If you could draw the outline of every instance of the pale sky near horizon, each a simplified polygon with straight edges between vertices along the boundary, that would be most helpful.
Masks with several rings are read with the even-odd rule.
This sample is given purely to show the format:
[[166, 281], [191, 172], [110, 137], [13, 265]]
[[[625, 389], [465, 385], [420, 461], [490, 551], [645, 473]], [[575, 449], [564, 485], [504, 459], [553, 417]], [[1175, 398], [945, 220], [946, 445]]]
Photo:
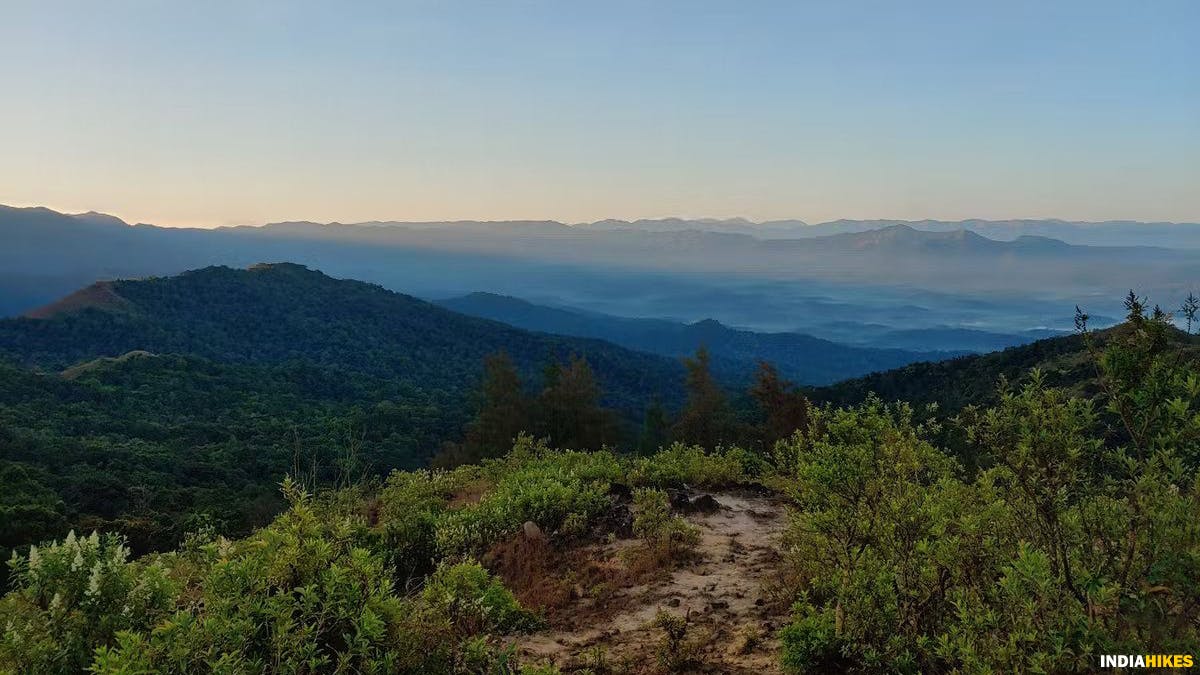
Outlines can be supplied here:
[[1012, 2], [314, 2], [83, 2], [0, 0], [0, 203], [108, 212], [132, 222], [209, 226], [300, 219], [323, 221], [491, 219], [587, 220], [668, 216], [776, 218], [1060, 218], [1200, 221], [1200, 3], [1191, 0]]

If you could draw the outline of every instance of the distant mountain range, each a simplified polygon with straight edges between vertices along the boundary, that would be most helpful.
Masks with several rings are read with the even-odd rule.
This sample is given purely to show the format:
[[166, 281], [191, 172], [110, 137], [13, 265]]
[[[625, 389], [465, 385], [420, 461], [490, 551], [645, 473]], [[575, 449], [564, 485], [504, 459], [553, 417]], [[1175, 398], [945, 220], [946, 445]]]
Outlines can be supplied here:
[[[423, 297], [450, 297], [483, 289], [548, 305], [565, 305], [619, 316], [658, 317], [685, 324], [711, 318], [724, 324], [765, 332], [800, 332], [844, 343], [913, 349], [912, 341], [883, 342], [892, 331], [963, 329], [1025, 338], [1029, 331], [1068, 329], [1074, 305], [1083, 305], [1096, 317], [1118, 315], [1120, 298], [1131, 287], [1172, 308], [1200, 282], [1200, 250], [1184, 247], [1077, 245], [1041, 235], [1048, 231], [1168, 231], [1186, 239], [1200, 226], [1156, 224], [1023, 224], [1020, 234], [1000, 240], [965, 229], [930, 231], [915, 226], [949, 228], [943, 223], [894, 224], [889, 221], [809, 225], [706, 220], [640, 221], [625, 225], [612, 221], [575, 226], [549, 221], [323, 224], [299, 222], [208, 230], [131, 226], [104, 214], [67, 215], [44, 209], [0, 208], [0, 316], [22, 313], [96, 280], [173, 274], [210, 265], [246, 266], [262, 260], [291, 260], [343, 277], [361, 279]], [[929, 348], [974, 349], [969, 343], [930, 341]], [[964, 220], [998, 230], [1009, 226]], [[764, 239], [762, 231], [792, 234]]]
[[995, 220], [971, 219], [953, 221], [935, 220], [840, 220], [811, 224], [798, 220], [775, 220], [756, 223], [742, 218], [722, 219], [690, 219], [669, 218], [631, 221], [606, 220], [576, 225], [584, 228], [610, 231], [633, 230], [660, 232], [693, 230], [742, 234], [768, 239], [804, 238], [869, 231], [900, 225], [923, 231], [940, 232], [968, 230], [994, 240], [1009, 241], [1024, 236], [1035, 236], [1057, 239], [1069, 244], [1099, 246], [1143, 246], [1200, 248], [1200, 223], [1117, 221], [1088, 222], [1053, 219], [1029, 219]]
[[540, 306], [520, 299], [484, 292], [440, 301], [440, 305], [462, 313], [496, 320], [525, 329], [563, 335], [598, 338], [636, 350], [675, 357], [689, 355], [704, 345], [714, 359], [714, 366], [731, 380], [747, 379], [759, 361], [771, 362], [784, 376], [802, 384], [826, 384], [872, 372], [886, 370], [917, 361], [939, 360], [963, 354], [949, 351], [915, 351], [848, 346], [798, 333], [760, 333], [733, 329], [711, 319], [689, 324], [656, 319], [625, 318], [571, 309]]

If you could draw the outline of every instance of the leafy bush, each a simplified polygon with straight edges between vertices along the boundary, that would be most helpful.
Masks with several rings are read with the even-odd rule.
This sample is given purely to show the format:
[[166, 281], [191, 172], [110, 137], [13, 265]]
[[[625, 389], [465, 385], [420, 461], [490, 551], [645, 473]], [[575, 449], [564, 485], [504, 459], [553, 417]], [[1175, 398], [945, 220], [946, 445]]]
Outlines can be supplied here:
[[504, 633], [536, 627], [538, 623], [536, 616], [521, 607], [511, 592], [475, 561], [442, 566], [431, 576], [422, 592], [422, 597], [426, 610], [445, 619], [458, 635], [467, 636], [489, 633]]
[[11, 668], [14, 672], [39, 673], [72, 673], [81, 671], [91, 662], [93, 646], [111, 641], [120, 631], [148, 629], [173, 608], [176, 589], [159, 563], [130, 563], [124, 542], [116, 535], [77, 537], [72, 531], [64, 541], [31, 548], [26, 559], [13, 555], [11, 562], [15, 590], [0, 602], [0, 626], [4, 627], [0, 645], [0, 670]]
[[484, 470], [494, 481], [494, 486], [479, 502], [447, 513], [438, 525], [438, 548], [445, 555], [477, 551], [516, 531], [528, 520], [548, 531], [557, 529], [570, 519], [571, 528], [578, 529], [581, 521], [588, 522], [608, 506], [607, 492], [611, 482], [622, 475], [622, 463], [610, 452], [551, 452], [541, 443], [535, 443], [527, 436], [521, 436], [508, 458], [485, 463]]
[[743, 482], [748, 478], [747, 465], [755, 465], [752, 454], [740, 449], [717, 450], [710, 453], [700, 447], [677, 443], [651, 456], [638, 459], [631, 470], [631, 480], [635, 485], [652, 486], [664, 486], [684, 484], [700, 487], [723, 487]]
[[633, 528], [635, 535], [641, 537], [651, 551], [659, 552], [668, 557], [673, 557], [684, 551], [689, 550], [699, 543], [700, 533], [698, 528], [687, 522], [684, 518], [672, 514], [668, 497], [662, 491], [651, 489], [638, 489], [634, 494], [633, 511], [634, 515]]
[[1200, 479], [1194, 459], [1200, 449], [1200, 376], [1162, 349], [1167, 318], [1131, 311], [1130, 330], [1094, 352], [1101, 390], [1098, 406], [1047, 385], [1037, 371], [1020, 390], [1002, 388], [996, 405], [986, 410], [967, 408], [956, 422], [986, 468], [970, 479], [948, 456], [924, 440], [931, 432], [915, 424], [907, 405], [885, 406], [875, 398], [854, 409], [817, 411], [809, 430], [776, 447], [776, 457], [798, 507], [788, 538], [788, 555], [801, 580], [793, 623], [782, 632], [784, 664], [796, 673], [825, 668], [863, 672], [1069, 672], [1090, 670], [1098, 653], [1190, 653], [1200, 641], [1200, 592], [1194, 582], [1200, 572]]
[[780, 638], [783, 648], [782, 665], [791, 672], [833, 672], [839, 669], [842, 642], [836, 631], [834, 613], [828, 610], [815, 612], [807, 611], [812, 607], [802, 601], [798, 609], [800, 615], [780, 631]]

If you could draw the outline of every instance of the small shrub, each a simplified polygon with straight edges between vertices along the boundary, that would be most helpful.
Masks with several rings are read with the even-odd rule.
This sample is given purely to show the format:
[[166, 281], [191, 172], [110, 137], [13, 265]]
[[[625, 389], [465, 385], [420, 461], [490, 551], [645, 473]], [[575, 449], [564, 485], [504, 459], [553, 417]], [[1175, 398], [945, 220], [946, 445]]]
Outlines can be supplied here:
[[657, 651], [657, 663], [663, 671], [671, 673], [681, 672], [697, 667], [700, 644], [699, 640], [689, 639], [689, 620], [687, 616], [677, 616], [660, 609], [652, 624], [663, 632]]
[[634, 514], [633, 531], [638, 537], [642, 538], [649, 549], [662, 552], [669, 557], [674, 557], [693, 548], [700, 540], [700, 530], [680, 516], [672, 514], [668, 497], [663, 491], [651, 489], [637, 489], [634, 494], [633, 510]]
[[839, 661], [840, 643], [836, 635], [835, 622], [832, 611], [806, 614], [797, 618], [780, 632], [782, 647], [782, 664], [789, 672], [802, 673], [818, 671], [835, 671]]
[[444, 617], [459, 635], [475, 635], [483, 633], [502, 633], [533, 628], [539, 624], [536, 616], [522, 608], [512, 593], [475, 561], [441, 566], [428, 580], [421, 597], [427, 611]]
[[637, 460], [630, 474], [630, 480], [636, 485], [658, 487], [683, 484], [708, 487], [721, 487], [744, 482], [747, 477], [744, 464], [752, 462], [744, 451], [733, 449], [727, 451], [719, 450], [709, 453], [699, 446], [691, 446], [678, 443], [651, 456]]
[[10, 562], [15, 590], [0, 603], [0, 670], [11, 667], [14, 672], [37, 673], [71, 673], [83, 671], [91, 662], [94, 648], [109, 642], [121, 631], [148, 629], [173, 607], [176, 589], [162, 566], [155, 562], [128, 563], [129, 551], [117, 535], [78, 537], [72, 531], [64, 541], [32, 548], [25, 559], [14, 554]]

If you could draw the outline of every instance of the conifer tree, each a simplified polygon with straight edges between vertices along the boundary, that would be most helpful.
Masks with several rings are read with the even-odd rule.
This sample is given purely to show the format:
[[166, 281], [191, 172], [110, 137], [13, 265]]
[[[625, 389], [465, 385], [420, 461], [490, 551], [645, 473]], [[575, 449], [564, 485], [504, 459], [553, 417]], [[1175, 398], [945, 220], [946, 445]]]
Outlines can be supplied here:
[[774, 366], [762, 360], [759, 366], [749, 393], [759, 407], [762, 420], [757, 430], [758, 439], [767, 450], [780, 440], [788, 438], [797, 430], [806, 429], [808, 425], [810, 406], [808, 399], [790, 382], [781, 378]]
[[1200, 299], [1197, 298], [1194, 293], [1190, 292], [1179, 310], [1183, 316], [1186, 323], [1186, 330], [1187, 334], [1191, 335], [1193, 325], [1196, 321], [1198, 311], [1200, 311]]
[[686, 405], [674, 427], [674, 436], [677, 440], [711, 449], [734, 440], [734, 423], [732, 411], [724, 393], [711, 374], [709, 353], [703, 345], [698, 350], [694, 358], [685, 358], [687, 397]]
[[499, 352], [484, 358], [484, 376], [478, 394], [478, 410], [474, 419], [468, 425], [463, 449], [466, 461], [504, 455], [511, 448], [513, 440], [519, 433], [529, 428], [529, 404], [514, 364], [506, 353]]
[[600, 405], [601, 391], [594, 374], [586, 359], [576, 355], [565, 365], [555, 360], [545, 370], [546, 375], [543, 389], [537, 398], [535, 416], [538, 422], [535, 427], [539, 436], [548, 437], [555, 446], [577, 449], [598, 449], [607, 443], [615, 441], [616, 422], [614, 413]]
[[645, 455], [652, 454], [668, 444], [670, 433], [670, 423], [667, 412], [659, 400], [655, 399], [645, 410], [642, 426], [638, 436], [637, 447], [638, 452]]

